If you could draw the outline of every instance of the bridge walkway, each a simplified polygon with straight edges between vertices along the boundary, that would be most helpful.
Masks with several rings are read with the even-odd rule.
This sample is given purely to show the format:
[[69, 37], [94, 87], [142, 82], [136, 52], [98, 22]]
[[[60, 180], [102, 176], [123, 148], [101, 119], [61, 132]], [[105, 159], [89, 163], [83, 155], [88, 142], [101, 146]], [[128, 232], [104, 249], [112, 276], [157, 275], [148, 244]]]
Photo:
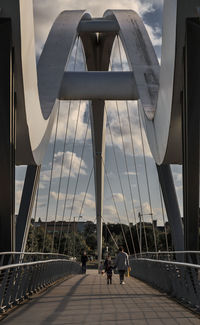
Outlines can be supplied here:
[[117, 274], [113, 276], [113, 285], [106, 285], [106, 276], [98, 275], [96, 270], [88, 270], [87, 275], [77, 275], [51, 288], [39, 295], [35, 296], [28, 302], [24, 304], [8, 315], [1, 323], [3, 325], [24, 325], [30, 324], [39, 325], [54, 324], [58, 325], [71, 324], [131, 324], [140, 325], [147, 324], [158, 325], [163, 324], [172, 325], [179, 324], [184, 325], [196, 324], [200, 325], [200, 319], [191, 312], [165, 295], [136, 279], [130, 278], [126, 278], [126, 285], [120, 285]]

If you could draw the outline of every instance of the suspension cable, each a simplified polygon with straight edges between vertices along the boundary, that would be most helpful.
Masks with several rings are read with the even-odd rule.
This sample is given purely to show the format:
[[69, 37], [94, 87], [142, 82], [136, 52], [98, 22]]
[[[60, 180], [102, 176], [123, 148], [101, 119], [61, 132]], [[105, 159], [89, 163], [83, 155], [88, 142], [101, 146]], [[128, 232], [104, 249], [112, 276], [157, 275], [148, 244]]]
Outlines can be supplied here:
[[42, 252], [44, 252], [45, 246], [46, 237], [47, 231], [47, 222], [49, 210], [50, 196], [51, 188], [52, 184], [52, 180], [54, 165], [55, 160], [54, 159], [56, 144], [57, 140], [58, 124], [60, 112], [60, 101], [59, 104], [57, 113], [56, 126], [54, 139], [53, 152], [52, 157], [51, 168], [50, 179], [48, 192], [47, 205], [45, 220], [45, 227], [44, 232], [43, 245]]
[[105, 221], [104, 217], [102, 215], [102, 218], [107, 229], [111, 237], [111, 238], [113, 241], [117, 249], [119, 249], [119, 247], [111, 232], [108, 226]]
[[[89, 187], [90, 183], [94, 168], [92, 167], [89, 177], [87, 184], [85, 193], [82, 203], [78, 219], [78, 223], [79, 222], [81, 214], [82, 214], [83, 207], [85, 202]], [[61, 242], [62, 230], [64, 229], [61, 229], [59, 240], [58, 251], [59, 254]], [[63, 254], [65, 250], [66, 249], [63, 249]], [[63, 246], [66, 247], [66, 246], [67, 245]]]
[[[119, 112], [119, 108], [117, 100], [116, 102], [117, 114], [119, 122], [119, 127], [122, 140], [122, 144], [124, 156], [126, 169], [127, 174], [128, 178], [129, 190], [131, 196], [131, 200], [132, 204], [133, 212], [135, 218], [135, 222], [136, 222], [135, 209], [134, 204], [132, 191], [131, 186], [130, 176], [129, 174], [127, 158], [125, 148], [124, 138], [122, 130], [122, 125], [120, 116]], [[130, 227], [131, 238], [134, 246], [135, 246], [134, 244], [132, 232]], [[139, 244], [139, 236], [137, 237], [138, 241], [138, 246]], [[130, 221], [129, 224], [130, 226]]]
[[[62, 234], [64, 218], [65, 210], [65, 204], [67, 200], [68, 193], [69, 181], [71, 173], [71, 168], [73, 157], [75, 142], [75, 138], [74, 138], [72, 146], [72, 154], [71, 156], [70, 167], [68, 175], [68, 181], [65, 195], [65, 199], [64, 204], [63, 213], [61, 221], [61, 226], [59, 238], [59, 244], [60, 246], [60, 241]], [[68, 126], [71, 109], [71, 100], [70, 102], [70, 106], [69, 106], [67, 122], [66, 130], [65, 137], [66, 135], [65, 141], [64, 154], [62, 158], [62, 170], [63, 168], [64, 160], [66, 151], [66, 147], [67, 143], [66, 144]], [[79, 37], [78, 35], [77, 42], [75, 56], [73, 70], [74, 72], [76, 69], [77, 57], [78, 53], [79, 41]], [[54, 232], [52, 244], [52, 250], [54, 246], [54, 240], [55, 230], [54, 231]], [[77, 119], [79, 118], [80, 108], [80, 103], [82, 102], [79, 102], [79, 107], [78, 112]], [[60, 194], [60, 189], [61, 183], [60, 181], [59, 188], [59, 192]], [[55, 218], [57, 218], [57, 210], [56, 213]], [[55, 219], [54, 228], [55, 229], [55, 227], [56, 221]], [[59, 201], [57, 198], [57, 202]], [[56, 206], [57, 207], [56, 210], [59, 208]], [[62, 173], [61, 176], [59, 177], [62, 177]]]
[[[129, 227], [130, 237], [131, 235], [131, 240], [133, 248], [134, 254], [136, 254], [135, 246], [133, 238], [132, 231], [130, 226], [130, 222], [128, 214], [128, 211], [125, 199], [124, 191], [123, 189], [122, 182], [119, 170], [119, 167], [117, 161], [116, 152], [114, 147], [114, 143], [111, 129], [110, 124], [108, 119], [107, 117], [107, 122], [110, 134], [112, 146], [115, 162], [117, 170], [117, 172], [119, 180], [121, 190], [123, 198], [124, 206], [127, 219]], [[108, 116], [106, 107], [105, 105], [105, 109], [107, 116]]]
[[94, 169], [94, 167], [92, 167], [89, 177], [88, 182], [86, 188], [86, 189], [82, 203], [78, 218], [79, 221], [80, 217], [82, 214], [83, 207], [85, 202], [89, 187], [91, 179]]
[[80, 175], [81, 167], [83, 160], [83, 156], [86, 143], [87, 136], [88, 132], [89, 124], [89, 116], [88, 114], [87, 126], [85, 135], [84, 140], [84, 142], [81, 153], [81, 157], [79, 165], [78, 175], [76, 180], [75, 189], [73, 197], [71, 209], [70, 214], [69, 223], [71, 220], [72, 214], [75, 200], [77, 189], [78, 184]]
[[78, 113], [77, 116], [75, 130], [74, 138], [73, 142], [72, 151], [70, 162], [69, 172], [68, 176], [68, 180], [67, 185], [65, 197], [63, 209], [63, 221], [64, 219], [67, 206], [67, 200], [68, 196], [69, 186], [71, 175], [72, 165], [74, 153], [75, 148], [76, 136], [77, 136], [78, 124], [80, 112], [81, 105], [81, 101], [79, 101]]
[[54, 243], [56, 227], [57, 215], [58, 211], [58, 207], [60, 196], [61, 186], [63, 171], [64, 165], [64, 161], [66, 149], [67, 141], [67, 135], [68, 131], [69, 119], [71, 107], [71, 100], [69, 103], [67, 118], [65, 133], [64, 141], [63, 146], [62, 154], [61, 165], [60, 175], [59, 180], [58, 191], [56, 203], [55, 215], [54, 224], [53, 235], [51, 248], [51, 252], [53, 252], [54, 247]]
[[[146, 249], [147, 253], [148, 251], [148, 245], [146, 231], [146, 227], [144, 221], [144, 217], [142, 204], [140, 188], [139, 184], [139, 180], [137, 166], [135, 152], [133, 141], [133, 135], [131, 123], [129, 110], [129, 106], [127, 101], [124, 102], [126, 102], [126, 106], [128, 118], [130, 132], [131, 144], [133, 156], [134, 165], [135, 169], [136, 177], [136, 181], [137, 185], [140, 208], [142, 219], [144, 234]], [[122, 55], [119, 41], [119, 37], [117, 37], [118, 43], [119, 53], [121, 65], [122, 70], [123, 70], [122, 57]], [[139, 236], [138, 225], [136, 221], [136, 228], [137, 236], [138, 240], [139, 240]], [[141, 249], [142, 251], [142, 246], [141, 248], [139, 243], [140, 251]], [[134, 213], [135, 219], [136, 220], [136, 217]], [[143, 251], [139, 252], [141, 253]], [[134, 211], [135, 213], [135, 208]]]
[[39, 189], [40, 180], [39, 179], [37, 186], [36, 198], [35, 203], [34, 215], [33, 222], [32, 238], [31, 245], [31, 252], [33, 252], [34, 251], [33, 246], [34, 248], [35, 234], [35, 223], [37, 212], [38, 203]]
[[164, 227], [165, 233], [166, 249], [168, 252], [169, 250], [168, 239], [167, 235], [167, 231], [165, 221], [164, 210], [163, 199], [160, 185], [159, 183], [159, 187], [160, 199], [161, 203], [162, 215]]
[[147, 165], [145, 153], [144, 140], [142, 129], [141, 118], [139, 110], [139, 105], [137, 106], [138, 110], [139, 124], [141, 137], [142, 143], [142, 147], [144, 163], [146, 179], [147, 183], [148, 199], [149, 197], [150, 212], [152, 223], [153, 233], [154, 239], [154, 243], [156, 252], [158, 251], [157, 246], [157, 242], [156, 237], [155, 228], [153, 220], [153, 213], [151, 200], [150, 189], [148, 173], [147, 169]]
[[102, 159], [102, 160], [104, 167], [106, 177], [111, 193], [114, 205], [116, 212], [120, 225], [124, 239], [126, 246], [128, 254], [130, 255], [130, 251], [128, 245], [125, 234], [121, 221], [115, 200], [113, 190], [112, 192], [112, 188], [109, 180], [107, 171], [105, 165], [103, 158]]

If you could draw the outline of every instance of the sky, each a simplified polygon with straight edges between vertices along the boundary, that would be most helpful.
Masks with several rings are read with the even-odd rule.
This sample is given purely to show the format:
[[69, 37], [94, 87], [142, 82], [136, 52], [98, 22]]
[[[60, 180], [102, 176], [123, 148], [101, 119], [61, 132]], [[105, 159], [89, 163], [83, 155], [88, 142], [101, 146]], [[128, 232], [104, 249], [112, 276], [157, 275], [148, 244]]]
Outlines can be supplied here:
[[[163, 224], [162, 208], [158, 181], [154, 162], [143, 130], [144, 143], [146, 159], [144, 162], [137, 104], [136, 102], [106, 102], [107, 115], [106, 146], [106, 155], [105, 166], [106, 170], [105, 185], [104, 211], [103, 215], [105, 222], [118, 222], [120, 215], [120, 220], [125, 223], [138, 221], [137, 216], [141, 209], [137, 185], [136, 168], [138, 173], [143, 214], [149, 214], [153, 209], [153, 218], [157, 220], [159, 224]], [[92, 159], [92, 145], [90, 124], [87, 128], [89, 106], [87, 101], [80, 102], [61, 102], [57, 136], [51, 186], [48, 185], [51, 173], [53, 145], [55, 132], [54, 128], [42, 169], [37, 204], [33, 212], [33, 217], [37, 218], [52, 220], [58, 215], [57, 220], [76, 218], [80, 215], [84, 216], [82, 220], [95, 220], [95, 205], [94, 182], [93, 175], [89, 184], [88, 183], [93, 166]], [[79, 1], [75, 0], [34, 0], [34, 11], [36, 58], [38, 60], [52, 24], [59, 13], [64, 10], [86, 9], [95, 17], [101, 17], [106, 9], [131, 9], [136, 11], [143, 19], [159, 60], [161, 60], [162, 30], [162, 20], [163, 0], [110, 0], [108, 5], [108, 1], [86, 0]], [[120, 42], [116, 42], [113, 51], [111, 66], [113, 70], [128, 70], [125, 54]], [[76, 70], [84, 70], [84, 60], [81, 49], [81, 44], [77, 42], [78, 50], [74, 48], [67, 70], [73, 70], [76, 61]], [[16, 210], [18, 209], [25, 172], [25, 167], [21, 166], [16, 169]], [[182, 211], [182, 174], [179, 166], [173, 166], [174, 179], [180, 206]], [[64, 142], [69, 107], [70, 110], [66, 146]], [[145, 163], [147, 164], [149, 187], [148, 193], [145, 171]], [[136, 165], [133, 158], [132, 143], [134, 144]], [[88, 192], [82, 209], [82, 203], [88, 186]], [[73, 146], [75, 150], [71, 166], [71, 161]], [[68, 192], [66, 209], [63, 207]], [[84, 150], [82, 154], [84, 138], [86, 138]], [[150, 221], [151, 217], [146, 215], [145, 220]], [[120, 50], [122, 54], [123, 62], [120, 61]], [[130, 124], [128, 123], [128, 111], [130, 115]], [[78, 123], [76, 132], [76, 123], [78, 115]], [[131, 124], [132, 140], [130, 133], [130, 125]], [[64, 177], [59, 181], [61, 173]], [[119, 180], [117, 167], [120, 173]], [[76, 133], [76, 141], [73, 141]], [[114, 161], [117, 157], [117, 165]], [[63, 149], [66, 154], [63, 156]], [[62, 159], [64, 164], [62, 169]], [[116, 202], [117, 212], [115, 207]]]

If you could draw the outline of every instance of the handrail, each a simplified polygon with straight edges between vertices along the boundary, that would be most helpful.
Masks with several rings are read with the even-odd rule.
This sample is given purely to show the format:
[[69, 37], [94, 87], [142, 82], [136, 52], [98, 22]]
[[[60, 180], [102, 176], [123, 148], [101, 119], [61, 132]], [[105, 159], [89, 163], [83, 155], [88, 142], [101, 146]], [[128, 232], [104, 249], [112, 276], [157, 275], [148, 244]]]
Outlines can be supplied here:
[[[197, 264], [187, 263], [172, 261], [159, 260], [144, 258], [138, 258], [137, 261], [148, 261], [157, 263], [170, 264], [182, 266], [184, 266], [200, 269], [200, 265]], [[129, 259], [132, 260], [134, 259]]]
[[182, 303], [186, 304], [191, 307], [196, 311], [200, 312], [200, 265], [196, 264], [179, 261], [164, 260], [147, 258], [137, 258], [131, 257], [130, 260], [131, 271], [131, 275], [141, 280], [146, 282], [154, 287], [158, 288], [166, 293], [175, 297]]
[[10, 254], [23, 255], [21, 254], [26, 255], [51, 255], [60, 256], [67, 257], [67, 255], [54, 253], [50, 253], [36, 252], [20, 252], [11, 251], [7, 252], [0, 252], [0, 255], [6, 255], [8, 254], [12, 255]]
[[52, 260], [36, 261], [32, 262], [22, 263], [11, 264], [3, 266], [0, 266], [0, 272], [6, 269], [10, 269], [20, 267], [30, 266], [38, 264], [42, 264], [54, 262], [71, 262], [70, 260], [56, 259], [50, 259]]
[[69, 260], [61, 258], [62, 259], [54, 259], [39, 261], [35, 261], [24, 263], [11, 264], [0, 267], [0, 313], [6, 309], [11, 308], [16, 304], [26, 298], [33, 293], [39, 291], [43, 288], [46, 287], [60, 279], [64, 278], [68, 275], [81, 273], [81, 268], [80, 264], [74, 261]]

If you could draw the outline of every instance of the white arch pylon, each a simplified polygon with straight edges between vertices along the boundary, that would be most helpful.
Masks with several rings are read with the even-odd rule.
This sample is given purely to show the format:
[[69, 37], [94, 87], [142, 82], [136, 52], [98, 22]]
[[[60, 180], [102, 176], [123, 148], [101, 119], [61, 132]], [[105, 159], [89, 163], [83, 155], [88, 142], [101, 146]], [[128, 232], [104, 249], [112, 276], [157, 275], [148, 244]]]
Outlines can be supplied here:
[[[93, 24], [91, 16], [83, 11], [65, 11], [58, 16], [51, 30], [36, 69], [34, 38], [33, 15], [32, 0], [15, 0], [11, 2], [1, 0], [2, 16], [12, 18], [13, 36], [13, 44], [15, 51], [15, 63], [14, 68], [16, 97], [17, 95], [16, 164], [41, 164], [49, 139], [56, 112], [64, 71], [78, 33], [81, 36], [85, 51], [88, 70], [104, 71], [108, 69], [112, 46], [116, 33], [120, 36], [133, 74], [133, 78], [140, 101], [141, 110], [147, 136], [154, 159], [157, 164], [168, 163], [182, 163], [181, 114], [181, 107], [180, 96], [183, 86], [180, 82], [180, 77], [183, 72], [183, 64], [179, 58], [182, 54], [181, 50], [184, 44], [185, 19], [189, 16], [194, 16], [198, 0], [170, 0], [165, 2], [164, 13], [162, 63], [160, 68], [153, 47], [140, 17], [134, 11], [107, 11], [104, 15], [104, 19], [94, 22], [104, 26], [100, 37], [101, 45], [96, 56], [96, 36], [94, 31], [84, 29], [83, 25]], [[93, 100], [91, 114], [93, 122], [94, 155], [96, 170], [96, 189], [97, 215], [101, 220], [102, 210], [104, 168], [101, 163], [105, 153], [105, 123], [104, 100]], [[99, 131], [96, 135], [97, 126], [97, 118]]]

